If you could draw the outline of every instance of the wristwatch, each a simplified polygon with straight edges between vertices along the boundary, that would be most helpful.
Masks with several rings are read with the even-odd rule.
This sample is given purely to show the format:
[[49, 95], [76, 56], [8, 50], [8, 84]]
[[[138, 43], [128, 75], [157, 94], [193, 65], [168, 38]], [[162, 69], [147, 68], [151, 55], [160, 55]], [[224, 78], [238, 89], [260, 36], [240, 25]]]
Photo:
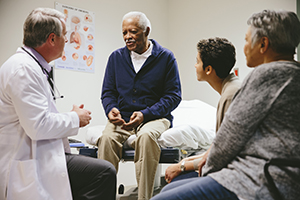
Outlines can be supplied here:
[[185, 170], [185, 165], [184, 167], [185, 163], [185, 160], [181, 162], [180, 168], [183, 173]]

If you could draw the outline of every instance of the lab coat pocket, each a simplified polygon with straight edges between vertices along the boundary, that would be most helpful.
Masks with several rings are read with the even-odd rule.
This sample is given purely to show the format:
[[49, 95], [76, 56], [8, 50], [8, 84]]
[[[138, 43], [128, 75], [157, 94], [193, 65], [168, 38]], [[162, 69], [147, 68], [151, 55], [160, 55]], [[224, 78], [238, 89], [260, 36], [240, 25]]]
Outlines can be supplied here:
[[43, 190], [42, 185], [39, 180], [37, 168], [37, 161], [35, 160], [29, 160], [21, 161], [15, 160], [13, 161], [12, 161], [7, 190], [7, 200], [14, 200], [18, 199], [29, 200], [34, 199], [38, 200], [43, 199], [48, 199], [49, 197], [50, 196], [46, 195], [45, 190]]

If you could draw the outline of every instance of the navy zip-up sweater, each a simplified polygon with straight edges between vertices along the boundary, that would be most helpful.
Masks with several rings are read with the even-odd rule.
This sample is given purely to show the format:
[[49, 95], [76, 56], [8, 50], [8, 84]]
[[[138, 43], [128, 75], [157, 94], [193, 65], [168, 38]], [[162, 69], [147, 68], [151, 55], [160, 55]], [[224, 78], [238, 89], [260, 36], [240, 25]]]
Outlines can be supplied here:
[[173, 118], [170, 112], [177, 107], [181, 100], [181, 87], [177, 63], [173, 53], [169, 50], [164, 48], [154, 40], [151, 40], [153, 44], [152, 54], [147, 59], [137, 74], [135, 71], [130, 56], [130, 52], [126, 46], [115, 51], [110, 56], [107, 65], [103, 82], [101, 100], [106, 116], [114, 106], [119, 110], [124, 120], [128, 122], [130, 117], [134, 111], [141, 111], [144, 116], [144, 122], [161, 118], [167, 118], [172, 123]]

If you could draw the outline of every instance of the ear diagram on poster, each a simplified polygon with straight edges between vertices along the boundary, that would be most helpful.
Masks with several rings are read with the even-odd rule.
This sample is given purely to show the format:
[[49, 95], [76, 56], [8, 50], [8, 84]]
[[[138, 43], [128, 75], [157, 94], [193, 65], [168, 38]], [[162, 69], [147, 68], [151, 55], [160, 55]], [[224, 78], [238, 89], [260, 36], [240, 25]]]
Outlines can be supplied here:
[[62, 57], [55, 61], [55, 66], [56, 68], [94, 73], [95, 64], [95, 16], [93, 12], [87, 11], [83, 9], [77, 8], [70, 6], [61, 4], [56, 2], [54, 8], [61, 12], [65, 15], [65, 19], [67, 32], [66, 38], [67, 36], [68, 41], [65, 45], [64, 51]]

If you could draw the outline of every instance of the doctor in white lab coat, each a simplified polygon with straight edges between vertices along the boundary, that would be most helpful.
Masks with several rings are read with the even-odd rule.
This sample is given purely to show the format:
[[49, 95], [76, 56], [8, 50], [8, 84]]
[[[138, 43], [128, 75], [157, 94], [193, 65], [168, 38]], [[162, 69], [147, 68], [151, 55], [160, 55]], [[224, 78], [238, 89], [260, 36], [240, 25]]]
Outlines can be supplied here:
[[[67, 137], [76, 135], [79, 128], [87, 125], [91, 119], [90, 111], [83, 109], [83, 105], [79, 106], [74, 105], [72, 111], [67, 113], [58, 113], [53, 97], [54, 93], [50, 89], [48, 76], [51, 69], [49, 62], [61, 56], [66, 40], [66, 27], [63, 19], [64, 15], [53, 9], [35, 9], [28, 17], [24, 25], [24, 47], [18, 49], [16, 53], [5, 62], [0, 69], [0, 144], [1, 148], [0, 155], [0, 199], [17, 200], [53, 200], [86, 199], [115, 199], [116, 185], [116, 173], [114, 167], [106, 161], [80, 156], [64, 155], [70, 152]], [[79, 164], [83, 164], [87, 171], [73, 171]], [[33, 26], [34, 20], [38, 20], [37, 29]], [[45, 28], [38, 28], [42, 24]], [[84, 185], [78, 185], [81, 181]], [[48, 35], [45, 40], [44, 34]]]

